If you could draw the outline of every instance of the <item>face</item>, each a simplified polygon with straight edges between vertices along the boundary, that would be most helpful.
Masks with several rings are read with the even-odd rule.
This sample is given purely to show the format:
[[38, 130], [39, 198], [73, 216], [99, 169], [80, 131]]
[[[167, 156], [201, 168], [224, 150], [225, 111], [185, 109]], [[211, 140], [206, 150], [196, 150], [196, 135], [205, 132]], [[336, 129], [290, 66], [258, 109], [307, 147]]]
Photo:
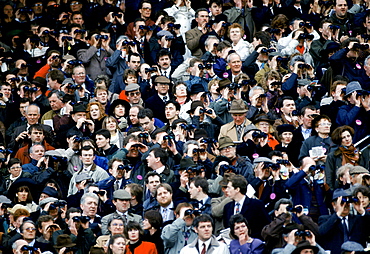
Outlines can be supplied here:
[[231, 182], [228, 182], [227, 186], [226, 191], [227, 196], [231, 198], [232, 199], [234, 199], [239, 192], [238, 190], [233, 187]]
[[3, 9], [3, 13], [7, 16], [9, 17], [13, 16], [13, 9], [11, 5], [5, 5]]
[[45, 222], [41, 222], [41, 227], [42, 225], [41, 230], [39, 227], [38, 229], [40, 233], [42, 233], [43, 236], [48, 236], [48, 232], [50, 234], [49, 228], [48, 228], [49, 226], [54, 224], [52, 220]]
[[208, 12], [206, 11], [201, 11], [198, 13], [198, 17], [196, 18], [195, 19], [198, 24], [199, 27], [201, 27], [206, 23], [207, 23], [209, 19]]
[[114, 242], [112, 242], [114, 243], [109, 246], [112, 251], [112, 253], [119, 254], [124, 254], [125, 252], [126, 243], [124, 238], [120, 237], [116, 239], [115, 238]]
[[139, 119], [137, 117], [139, 110], [137, 107], [132, 107], [134, 108], [130, 108], [129, 112], [129, 116], [131, 123], [135, 125], [138, 124], [139, 124]]
[[44, 132], [41, 130], [39, 130], [33, 129], [30, 135], [30, 138], [33, 143], [41, 143], [43, 141], [45, 136], [44, 137]]
[[144, 230], [148, 230], [148, 229], [152, 228], [152, 226], [147, 218], [144, 218], [143, 223], [143, 228]]
[[159, 158], [156, 158], [153, 152], [150, 152], [146, 159], [148, 164], [148, 167], [152, 168], [153, 167], [158, 163]]
[[199, 192], [198, 188], [194, 185], [194, 182], [192, 182], [189, 187], [188, 193], [189, 192], [191, 200], [192, 199], [196, 199], [199, 193]]
[[56, 94], [53, 94], [52, 96], [48, 98], [50, 106], [51, 106], [52, 110], [56, 111], [61, 109], [64, 106], [62, 101], [58, 98]]
[[155, 87], [155, 88], [158, 92], [159, 95], [163, 95], [163, 96], [167, 94], [169, 89], [169, 84], [157, 83]]
[[75, 14], [72, 19], [73, 23], [79, 24], [82, 25], [84, 23], [83, 16], [79, 14]]
[[117, 210], [118, 211], [124, 213], [130, 208], [130, 200], [124, 200], [116, 199], [118, 200], [113, 200], [113, 204], [114, 204]]
[[93, 149], [91, 149], [87, 151], [82, 149], [80, 158], [83, 164], [87, 166], [89, 166], [93, 164], [93, 159], [94, 161], [95, 157]]
[[225, 156], [230, 159], [234, 159], [236, 155], [236, 150], [235, 146], [229, 146], [227, 147], [226, 147], [220, 150], [220, 154], [223, 156]]
[[107, 139], [102, 135], [96, 135], [96, 144], [98, 148], [105, 148], [108, 144], [109, 146], [109, 139]]
[[22, 239], [19, 239], [21, 240], [17, 240], [15, 243], [17, 244], [17, 247], [15, 251], [13, 250], [15, 254], [24, 254], [23, 250], [22, 252], [21, 249], [24, 245], [28, 245], [28, 242]]
[[96, 99], [99, 100], [97, 101], [104, 105], [107, 103], [108, 95], [107, 91], [101, 90], [99, 90], [96, 95]]
[[75, 122], [79, 121], [77, 120], [82, 118], [85, 119], [86, 119], [86, 113], [84, 112], [78, 112], [74, 114], [72, 114], [72, 118]]
[[135, 91], [128, 92], [127, 94], [127, 98], [128, 98], [130, 103], [133, 104], [138, 104], [140, 102], [141, 96], [141, 92], [139, 90], [135, 90]]
[[139, 119], [140, 126], [146, 131], [150, 133], [154, 130], [154, 118], [151, 120], [147, 117]]
[[199, 224], [197, 228], [195, 228], [196, 233], [197, 233], [200, 240], [202, 241], [206, 241], [211, 238], [212, 234], [213, 227], [211, 222], [199, 222]]
[[312, 254], [315, 252], [311, 249], [305, 249], [301, 251], [300, 254]]
[[212, 3], [211, 7], [209, 8], [213, 16], [216, 16], [222, 13], [222, 6], [220, 5], [215, 4], [217, 3]]
[[33, 105], [29, 106], [26, 115], [27, 113], [26, 117], [29, 124], [30, 125], [36, 124], [38, 121], [40, 117], [39, 110], [37, 106], [31, 106]]
[[270, 124], [268, 122], [262, 121], [260, 123], [259, 121], [258, 127], [261, 131], [267, 134], [268, 132], [269, 134]]
[[137, 229], [131, 229], [129, 230], [128, 231], [128, 236], [129, 240], [134, 242], [135, 241], [139, 240], [139, 230]]
[[294, 100], [284, 100], [283, 103], [283, 107], [281, 108], [281, 112], [282, 112], [287, 115], [292, 113], [293, 110], [296, 110], [296, 106], [295, 105]]
[[31, 223], [24, 223], [23, 226], [23, 231], [22, 236], [23, 234], [23, 239], [27, 241], [27, 240], [31, 240], [35, 239], [36, 235], [36, 227]]
[[312, 116], [313, 114], [317, 114], [317, 111], [316, 110], [306, 109], [304, 114], [301, 118], [303, 125], [304, 128], [308, 129], [312, 127], [312, 121], [313, 117]]
[[17, 217], [19, 218], [15, 221], [14, 226], [18, 229], [19, 229], [23, 222], [23, 219], [27, 217], [28, 216], [19, 216], [21, 217]]
[[116, 121], [112, 119], [108, 119], [106, 125], [107, 130], [111, 131], [115, 131], [117, 127], [117, 125]]
[[338, 0], [336, 1], [337, 3], [335, 7], [335, 12], [337, 17], [341, 18], [345, 18], [347, 14], [348, 8], [348, 6], [346, 0]]
[[346, 146], [347, 147], [352, 145], [352, 137], [349, 131], [344, 131], [341, 135], [342, 140], [341, 144], [342, 146]]
[[172, 193], [171, 193], [166, 189], [163, 187], [161, 187], [157, 189], [157, 195], [156, 197], [159, 204], [160, 205], [165, 207], [169, 205], [171, 203], [172, 199]]
[[217, 88], [218, 90], [219, 84], [217, 83], [213, 83], [210, 88], [210, 92], [213, 94], [218, 94]]
[[157, 186], [158, 185], [160, 184], [160, 180], [159, 176], [150, 176], [148, 179], [148, 183], [146, 185], [147, 189], [151, 192], [150, 193], [154, 194], [155, 191]]
[[27, 199], [28, 195], [28, 191], [27, 191], [24, 189], [21, 190], [17, 192], [18, 200], [20, 202], [25, 202]]
[[2, 94], [3, 93], [4, 96], [8, 98], [10, 98], [11, 94], [11, 86], [6, 84], [4, 86], [3, 84], [0, 90]]
[[124, 222], [121, 220], [117, 219], [113, 219], [112, 223], [111, 221], [110, 230], [112, 235], [119, 234], [123, 234], [124, 228]]
[[364, 195], [360, 192], [358, 194], [357, 192], [357, 197], [361, 203], [362, 207], [366, 208], [369, 204], [369, 197]]
[[174, 119], [178, 116], [179, 112], [178, 110], [177, 112], [175, 105], [171, 103], [170, 103], [165, 106], [165, 114], [167, 119], [170, 120]]
[[329, 134], [330, 132], [331, 125], [332, 125], [330, 121], [326, 119], [321, 119], [323, 120], [320, 120], [317, 127], [316, 126], [316, 131], [320, 134]]
[[80, 2], [76, 1], [72, 1], [70, 4], [71, 11], [73, 12], [80, 11], [82, 8], [82, 4]]
[[17, 164], [13, 164], [9, 169], [9, 173], [13, 176], [11, 177], [18, 177], [22, 171], [22, 168], [20, 164], [19, 163], [15, 163]]
[[140, 12], [142, 17], [145, 19], [150, 18], [151, 12], [151, 7], [152, 7], [150, 3], [143, 3], [142, 8], [138, 11]]
[[92, 119], [99, 119], [100, 115], [100, 113], [99, 106], [95, 105], [91, 105], [90, 109], [89, 113], [90, 111], [90, 115]]
[[187, 95], [187, 89], [186, 85], [182, 84], [176, 86], [175, 96], [178, 97], [186, 97]]
[[91, 197], [87, 197], [85, 200], [85, 201], [82, 205], [81, 203], [81, 208], [83, 212], [84, 215], [91, 217], [95, 217], [97, 212], [98, 202], [99, 201]]
[[241, 39], [242, 35], [241, 30], [240, 32], [240, 28], [234, 28], [230, 29], [230, 39], [235, 43], [236, 43]]
[[158, 64], [161, 68], [161, 69], [165, 70], [169, 68], [171, 63], [171, 60], [169, 56], [167, 55], [163, 56], [161, 56], [158, 60]]
[[77, 84], [83, 84], [85, 81], [86, 77], [86, 73], [84, 68], [78, 67], [79, 68], [75, 68], [73, 71], [72, 77]]
[[248, 235], [248, 228], [245, 223], [246, 222], [241, 222], [239, 223], [235, 223], [234, 225], [234, 229], [235, 235], [239, 238], [244, 235]]
[[236, 55], [238, 54], [233, 54], [229, 57], [229, 61], [228, 64], [230, 68], [233, 73], [239, 73], [241, 70], [242, 64], [242, 60], [241, 62], [240, 56]]
[[35, 160], [37, 161], [41, 159], [44, 155], [45, 154], [45, 150], [43, 146], [39, 145], [34, 145], [32, 148], [32, 153], [30, 153], [30, 157]]
[[[136, 56], [131, 56], [130, 61], [128, 63], [128, 67], [134, 70], [138, 70], [140, 63], [140, 57]], [[144, 24], [145, 26], [145, 23]]]
[[235, 124], [238, 125], [240, 125], [244, 123], [246, 117], [246, 113], [239, 114], [235, 113], [236, 114], [231, 114]]
[[293, 137], [293, 133], [289, 132], [283, 132], [282, 135], [281, 140], [284, 144], [288, 144], [291, 143]]

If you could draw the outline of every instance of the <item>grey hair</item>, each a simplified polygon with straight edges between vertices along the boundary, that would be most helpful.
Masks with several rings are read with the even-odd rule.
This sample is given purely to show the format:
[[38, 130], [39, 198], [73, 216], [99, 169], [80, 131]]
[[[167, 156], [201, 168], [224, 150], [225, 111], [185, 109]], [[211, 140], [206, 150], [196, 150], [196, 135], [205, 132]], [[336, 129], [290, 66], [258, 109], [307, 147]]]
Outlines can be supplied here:
[[116, 44], [119, 44], [121, 41], [130, 40], [128, 37], [129, 36], [123, 35], [121, 35], [121, 37], [120, 35], [116, 41]]
[[27, 115], [28, 113], [28, 111], [30, 106], [34, 106], [37, 107], [38, 111], [38, 114], [42, 113], [40, 111], [40, 107], [35, 104], [30, 104], [32, 105], [27, 106], [25, 110]]
[[205, 45], [210, 48], [210, 45], [207, 44], [212, 40], [217, 40], [217, 44], [218, 44], [220, 40], [215, 36], [211, 35], [209, 36], [208, 36], [205, 42]]
[[354, 168], [354, 166], [352, 164], [348, 163], [346, 163], [346, 164], [338, 168], [337, 173], [336, 171], [336, 176], [339, 181], [339, 178], [342, 177], [347, 169], [350, 170]]
[[260, 86], [256, 86], [252, 88], [251, 89], [249, 92], [249, 97], [252, 97], [255, 90], [260, 90], [264, 92], [264, 89]]
[[187, 153], [188, 151], [188, 146], [189, 144], [198, 145], [199, 147], [199, 142], [194, 140], [190, 140], [186, 142], [185, 142], [183, 146], [183, 153]]
[[96, 199], [98, 203], [99, 199], [99, 198], [96, 194], [92, 193], [85, 193], [81, 198], [81, 199], [80, 203], [83, 204], [85, 203], [86, 198], [90, 197]]
[[231, 62], [230, 61], [231, 56], [233, 55], [237, 55], [241, 61], [241, 58], [239, 54], [235, 53], [232, 53], [228, 55], [227, 58], [227, 63]]
[[368, 55], [364, 61], [364, 66], [370, 66], [370, 64], [368, 64], [368, 63], [370, 59], [370, 54], [369, 57]]
[[45, 147], [40, 143], [36, 142], [38, 143], [34, 143], [29, 149], [29, 154], [33, 153], [33, 147], [37, 145], [42, 146], [44, 149], [44, 153], [46, 151]]

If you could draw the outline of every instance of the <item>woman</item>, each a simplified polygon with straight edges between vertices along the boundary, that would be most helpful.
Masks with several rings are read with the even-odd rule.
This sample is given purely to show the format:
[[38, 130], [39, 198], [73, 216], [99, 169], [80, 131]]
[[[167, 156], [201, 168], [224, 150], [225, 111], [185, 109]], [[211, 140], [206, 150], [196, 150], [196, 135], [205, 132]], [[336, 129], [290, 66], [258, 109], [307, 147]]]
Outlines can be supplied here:
[[230, 242], [230, 254], [260, 254], [264, 253], [265, 245], [261, 240], [252, 238], [249, 235], [249, 226], [247, 220], [240, 214], [236, 214], [231, 217], [229, 222], [230, 230], [230, 235], [235, 239]]
[[293, 164], [294, 165], [298, 165], [298, 157], [299, 151], [295, 151], [298, 149], [294, 148], [294, 143], [292, 143], [294, 130], [295, 130], [294, 126], [289, 124], [283, 124], [276, 127], [277, 130], [278, 140], [281, 143], [274, 147], [276, 151], [280, 151], [287, 154], [289, 159]]
[[242, 61], [245, 61], [248, 56], [249, 56], [251, 52], [252, 46], [249, 42], [243, 40], [244, 32], [244, 30], [241, 25], [237, 23], [234, 23], [228, 27], [228, 35], [231, 40], [233, 49], [240, 57]]
[[16, 204], [21, 204], [25, 206], [29, 209], [31, 213], [36, 212], [38, 208], [38, 206], [33, 200], [33, 198], [29, 187], [25, 185], [24, 185], [17, 188], [14, 200], [15, 205]]
[[358, 165], [369, 169], [370, 151], [368, 147], [361, 153], [355, 148], [352, 139], [354, 135], [354, 129], [349, 126], [345, 125], [339, 127], [334, 130], [331, 137], [333, 142], [339, 146], [336, 150], [332, 151], [327, 157], [325, 169], [326, 182], [332, 190], [338, 187], [338, 182], [335, 181], [336, 177], [336, 173], [339, 168], [347, 163], [354, 165]]
[[257, 116], [253, 123], [259, 130], [266, 134], [268, 139], [266, 144], [274, 150], [276, 145], [280, 144], [274, 136], [275, 131], [272, 125], [273, 125], [274, 121], [268, 118], [268, 116], [264, 114], [260, 114], [262, 115]]
[[122, 148], [122, 145], [124, 137], [118, 126], [118, 123], [116, 119], [112, 116], [108, 116], [103, 120], [103, 124], [102, 125], [103, 129], [106, 129], [111, 132], [109, 133], [111, 134], [110, 143], [111, 145], [115, 145], [119, 148]]
[[176, 99], [176, 100], [181, 106], [185, 104], [189, 99], [188, 94], [187, 87], [185, 83], [180, 81], [181, 82], [177, 82], [173, 87], [173, 94]]
[[126, 247], [126, 253], [129, 254], [158, 254], [155, 244], [150, 242], [142, 241], [143, 234], [144, 234], [143, 230], [138, 222], [134, 221], [129, 221], [126, 226], [125, 229], [125, 237], [129, 239], [129, 243]]
[[158, 211], [152, 210], [148, 210], [150, 211], [145, 212], [144, 216], [143, 225], [144, 233], [143, 240], [145, 241], [154, 243], [156, 246], [158, 253], [164, 253], [164, 248], [163, 241], [161, 238], [161, 231], [162, 233], [161, 227], [163, 223], [163, 219], [161, 215]]
[[119, 99], [118, 99], [114, 101], [113, 101], [109, 108], [109, 115], [114, 117], [117, 120], [118, 124], [120, 130], [124, 131], [127, 127], [127, 118], [129, 114], [129, 111], [131, 107], [129, 103], [127, 101]]
[[276, 108], [279, 100], [283, 95], [283, 92], [281, 88], [282, 84], [281, 82], [282, 78], [282, 70], [279, 71], [271, 70], [270, 71], [265, 73], [261, 78], [262, 78], [261, 82], [262, 87], [267, 91], [266, 93], [268, 101], [268, 104], [269, 108]]
[[118, 234], [111, 237], [108, 244], [108, 249], [107, 254], [124, 254], [125, 252], [126, 244], [126, 240], [123, 234]]
[[315, 117], [312, 121], [312, 129], [311, 136], [303, 142], [298, 159], [299, 161], [306, 157], [310, 157], [314, 159], [318, 165], [321, 164], [325, 164], [327, 157], [331, 150], [336, 147], [332, 140], [330, 136], [330, 130], [332, 125], [331, 120], [328, 116], [324, 115], [320, 115]]
[[221, 96], [218, 90], [219, 86], [219, 80], [217, 79], [213, 79], [208, 83], [208, 87], [209, 93], [207, 93], [208, 95], [208, 99], [210, 103], [218, 100], [222, 97]]
[[361, 203], [362, 207], [368, 212], [370, 211], [370, 188], [366, 186], [360, 186], [356, 188], [353, 193], [353, 196], [357, 197]]
[[120, 217], [112, 217], [108, 222], [108, 227], [109, 235], [103, 235], [99, 236], [96, 240], [97, 243], [101, 243], [101, 245], [104, 249], [106, 253], [109, 247], [108, 243], [111, 238], [116, 235], [122, 235], [124, 232], [124, 222], [122, 218]]
[[89, 119], [93, 121], [95, 125], [95, 131], [98, 130], [102, 129], [102, 123], [105, 117], [106, 117], [105, 110], [101, 103], [99, 102], [91, 102], [87, 105], [87, 109], [86, 110], [88, 111], [87, 115], [87, 119]]

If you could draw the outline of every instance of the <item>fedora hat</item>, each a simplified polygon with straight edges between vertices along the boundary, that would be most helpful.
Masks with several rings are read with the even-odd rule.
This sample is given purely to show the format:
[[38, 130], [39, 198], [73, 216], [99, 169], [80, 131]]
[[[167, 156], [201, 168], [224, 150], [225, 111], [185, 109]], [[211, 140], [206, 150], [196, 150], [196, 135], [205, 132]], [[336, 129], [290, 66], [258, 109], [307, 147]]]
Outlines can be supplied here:
[[69, 113], [73, 114], [81, 112], [83, 112], [87, 113], [86, 106], [86, 105], [80, 103], [76, 103], [73, 107], [73, 110]]
[[60, 249], [64, 247], [73, 247], [77, 245], [71, 241], [73, 240], [71, 238], [68, 234], [62, 234], [57, 237], [57, 242], [54, 246], [55, 249]]
[[232, 100], [230, 108], [229, 113], [233, 114], [242, 114], [247, 112], [248, 110], [246, 105], [242, 99]]
[[254, 120], [253, 119], [253, 124], [256, 124], [260, 122], [267, 122], [271, 124], [271, 125], [274, 124], [275, 121], [271, 119], [265, 114], [259, 114], [259, 116], [258, 114]]
[[219, 86], [216, 90], [218, 91], [216, 92], [221, 92], [219, 91], [228, 85], [232, 83], [228, 78], [223, 78], [225, 79], [221, 79], [219, 82]]
[[220, 150], [226, 147], [231, 146], [235, 146], [235, 145], [233, 141], [230, 137], [226, 136], [225, 137], [221, 137], [219, 140], [219, 147], [218, 149]]
[[302, 241], [298, 243], [296, 249], [291, 253], [293, 254], [297, 254], [301, 253], [302, 250], [309, 249], [313, 250], [314, 253], [317, 254], [319, 250], [320, 249], [316, 246], [311, 245], [308, 241], [304, 240], [305, 241]]

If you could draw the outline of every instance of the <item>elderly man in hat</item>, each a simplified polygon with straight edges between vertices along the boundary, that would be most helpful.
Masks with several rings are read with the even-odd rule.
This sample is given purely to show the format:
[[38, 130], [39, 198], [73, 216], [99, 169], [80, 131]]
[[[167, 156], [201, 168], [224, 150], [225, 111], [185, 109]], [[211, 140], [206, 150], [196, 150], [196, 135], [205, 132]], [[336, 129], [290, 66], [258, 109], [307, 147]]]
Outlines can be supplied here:
[[107, 215], [102, 218], [102, 234], [109, 234], [108, 227], [108, 222], [112, 220], [111, 219], [115, 217], [119, 217], [122, 218], [126, 225], [128, 221], [135, 221], [140, 223], [142, 219], [142, 217], [138, 215], [132, 213], [128, 211], [130, 207], [131, 195], [130, 193], [123, 189], [120, 189], [113, 192], [113, 203], [116, 208], [115, 212]]
[[210, 107], [214, 109], [216, 114], [221, 117], [222, 120], [226, 123], [227, 123], [233, 120], [233, 119], [229, 110], [231, 102], [234, 98], [235, 96], [234, 94], [234, 90], [229, 79], [225, 78], [219, 81], [219, 86], [217, 90], [221, 95], [221, 99], [215, 101], [210, 104]]
[[32, 92], [31, 96], [33, 103], [40, 107], [40, 114], [42, 115], [44, 114], [51, 109], [49, 102], [45, 94], [47, 90], [47, 82], [45, 78], [40, 77], [36, 77], [31, 83], [32, 88], [35, 88], [36, 91]]
[[370, 120], [369, 116], [370, 104], [370, 92], [364, 91], [358, 81], [352, 81], [346, 86], [346, 90], [344, 100], [348, 102], [348, 105], [344, 105], [340, 107], [337, 116], [336, 121], [339, 126], [346, 125], [350, 126], [354, 129], [355, 133], [353, 138], [353, 142], [355, 143], [365, 137], [365, 136], [370, 134], [369, 130], [370, 128], [369, 124]]
[[[345, 242], [349, 240], [359, 243], [365, 248], [368, 234], [367, 226], [369, 221], [369, 215], [362, 206], [360, 202], [355, 202], [351, 193], [342, 189], [336, 189], [333, 194], [332, 203], [335, 213], [328, 215], [324, 215], [319, 218], [319, 232], [322, 238], [325, 239], [322, 244], [325, 249], [329, 250], [333, 253], [341, 253], [341, 245]], [[351, 214], [350, 209], [351, 203], [353, 203], [353, 208], [357, 211], [357, 215]]]
[[126, 96], [128, 99], [131, 106], [134, 105], [143, 105], [144, 103], [142, 98], [141, 97], [140, 86], [137, 84], [132, 83], [132, 84], [127, 85], [125, 91]]
[[[201, 84], [206, 92], [207, 90], [208, 92], [208, 81], [205, 79], [203, 77], [205, 71], [209, 72], [210, 71], [206, 70], [201, 59], [197, 58], [192, 58], [189, 62], [188, 72], [190, 73], [189, 81], [185, 81], [185, 83], [190, 91], [192, 85], [197, 84]], [[215, 75], [213, 72], [213, 76]]]
[[171, 82], [167, 77], [163, 76], [158, 76], [155, 80], [155, 89], [157, 93], [147, 99], [145, 103], [147, 108], [151, 109], [153, 112], [154, 116], [163, 122], [166, 122], [165, 111], [165, 104], [168, 100], [172, 99], [172, 97], [169, 93]]
[[73, 123], [69, 125], [67, 125], [63, 128], [69, 128], [67, 135], [68, 137], [68, 133], [73, 132], [79, 133], [79, 136], [84, 136], [88, 137], [94, 132], [95, 126], [94, 122], [91, 120], [87, 119], [87, 112], [86, 107], [84, 104], [80, 103], [76, 103], [73, 107], [73, 109], [70, 113], [73, 121]]
[[222, 126], [220, 132], [219, 139], [222, 137], [230, 137], [233, 141], [237, 141], [241, 142], [244, 134], [251, 128], [255, 126], [246, 118], [247, 108], [243, 100], [239, 99], [240, 100], [236, 100], [232, 101], [229, 112], [232, 115], [233, 121], [226, 124]]

